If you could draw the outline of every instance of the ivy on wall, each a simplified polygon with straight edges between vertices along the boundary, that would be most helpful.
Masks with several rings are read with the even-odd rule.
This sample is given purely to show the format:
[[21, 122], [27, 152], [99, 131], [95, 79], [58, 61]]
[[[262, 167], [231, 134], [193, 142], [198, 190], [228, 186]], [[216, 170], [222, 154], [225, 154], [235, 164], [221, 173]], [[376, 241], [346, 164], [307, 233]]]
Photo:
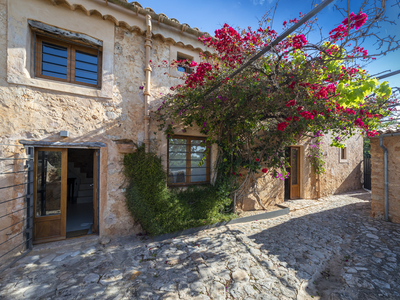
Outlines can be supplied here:
[[169, 189], [167, 186], [167, 175], [162, 166], [162, 160], [154, 153], [146, 153], [142, 144], [134, 153], [125, 155], [124, 160], [124, 172], [128, 181], [128, 186], [126, 192], [126, 201], [127, 207], [134, 219], [140, 223], [142, 227], [149, 235], [153, 236], [183, 230], [189, 228], [211, 224], [232, 219], [235, 215], [229, 212], [232, 204], [229, 191], [224, 187], [228, 186], [222, 182], [218, 182], [214, 185], [189, 186], [187, 189]]

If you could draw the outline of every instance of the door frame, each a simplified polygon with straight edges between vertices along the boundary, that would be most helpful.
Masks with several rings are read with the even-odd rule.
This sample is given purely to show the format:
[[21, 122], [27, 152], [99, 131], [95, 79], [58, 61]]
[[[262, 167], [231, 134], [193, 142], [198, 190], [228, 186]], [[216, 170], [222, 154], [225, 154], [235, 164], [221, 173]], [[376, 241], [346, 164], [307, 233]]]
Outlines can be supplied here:
[[[68, 156], [68, 148], [59, 148], [39, 147], [35, 147], [34, 152], [34, 174], [33, 181], [34, 185], [33, 194], [33, 244], [36, 244], [61, 240], [66, 239], [66, 225], [67, 209], [66, 205], [67, 189]], [[37, 173], [38, 155], [38, 151], [48, 151], [61, 152], [61, 190], [60, 199], [60, 214], [56, 215], [37, 217], [36, 213], [37, 205], [37, 179], [38, 171]], [[61, 235], [53, 237], [44, 238], [36, 239], [35, 225], [38, 223], [55, 220], [60, 219], [60, 231]]]
[[34, 194], [33, 203], [33, 224], [35, 223], [36, 215], [35, 216], [36, 211], [37, 173], [37, 159], [38, 151], [45, 149], [48, 151], [57, 151], [66, 152], [67, 154], [65, 161], [66, 168], [62, 167], [62, 171], [66, 172], [65, 177], [64, 184], [65, 212], [63, 216], [64, 220], [62, 225], [62, 229], [64, 233], [64, 237], [56, 238], [58, 239], [50, 238], [46, 239], [34, 240], [34, 232], [32, 238], [33, 244], [37, 244], [49, 242], [66, 239], [66, 222], [67, 204], [66, 200], [67, 194], [67, 185], [68, 165], [68, 149], [80, 149], [84, 150], [91, 149], [93, 150], [93, 172], [94, 176], [93, 185], [93, 228], [92, 233], [100, 235], [100, 206], [101, 192], [100, 188], [102, 179], [100, 170], [102, 163], [102, 148], [106, 148], [106, 146], [94, 147], [80, 147], [78, 143], [76, 147], [69, 145], [65, 147], [60, 146], [44, 145], [41, 148], [41, 145], [35, 143], [34, 148], [34, 173], [33, 177], [34, 187], [33, 196]]

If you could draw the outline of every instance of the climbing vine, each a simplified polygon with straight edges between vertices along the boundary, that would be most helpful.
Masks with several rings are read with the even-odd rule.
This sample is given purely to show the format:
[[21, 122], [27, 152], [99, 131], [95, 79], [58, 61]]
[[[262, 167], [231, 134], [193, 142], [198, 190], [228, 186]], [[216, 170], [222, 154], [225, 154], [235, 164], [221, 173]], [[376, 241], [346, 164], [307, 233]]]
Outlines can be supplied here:
[[[362, 11], [348, 15], [339, 26], [330, 31], [329, 36], [316, 43], [309, 42], [307, 35], [314, 21], [307, 22], [295, 33], [284, 39], [268, 53], [258, 59], [234, 78], [229, 77], [231, 73], [239, 68], [253, 56], [277, 37], [277, 32], [269, 26], [270, 19], [264, 19], [257, 30], [248, 29], [240, 32], [227, 24], [215, 32], [215, 37], [200, 37], [201, 41], [215, 52], [214, 56], [201, 55], [201, 63], [179, 61], [172, 64], [187, 64], [194, 72], [183, 76], [184, 83], [170, 88], [172, 92], [164, 97], [162, 105], [153, 112], [161, 130], [169, 137], [193, 126], [198, 126], [200, 132], [207, 135], [207, 143], [217, 144], [220, 150], [217, 167], [217, 173], [220, 180], [232, 178], [236, 190], [250, 182], [256, 188], [255, 173], [261, 172], [283, 180], [288, 176], [288, 162], [284, 155], [286, 147], [295, 144], [304, 137], [313, 138], [315, 147], [311, 147], [311, 162], [317, 175], [324, 172], [324, 163], [320, 147], [321, 135], [333, 133], [331, 146], [342, 147], [345, 139], [360, 132], [369, 137], [376, 135], [381, 118], [390, 115], [391, 90], [387, 82], [380, 83], [359, 66], [359, 61], [367, 61], [374, 58], [369, 56], [367, 50], [357, 45], [358, 32], [367, 21], [368, 16]], [[283, 30], [298, 22], [297, 18], [283, 22]]]
[[309, 155], [311, 164], [315, 173], [316, 174], [320, 175], [324, 173], [325, 173], [325, 162], [323, 159], [323, 152], [321, 148], [321, 146], [323, 143], [321, 136], [322, 135], [317, 135], [311, 139], [310, 149], [310, 153]]

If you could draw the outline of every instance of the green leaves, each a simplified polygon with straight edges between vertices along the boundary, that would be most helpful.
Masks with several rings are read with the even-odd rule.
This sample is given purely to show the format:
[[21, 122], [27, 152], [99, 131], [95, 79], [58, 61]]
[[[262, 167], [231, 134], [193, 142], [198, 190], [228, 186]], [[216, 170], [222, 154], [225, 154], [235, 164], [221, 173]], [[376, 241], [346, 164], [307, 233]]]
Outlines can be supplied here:
[[266, 75], [269, 75], [271, 71], [271, 70], [270, 66], [266, 63], [265, 63], [261, 66], [263, 67], [263, 71], [264, 71]]
[[126, 194], [126, 204], [135, 221], [139, 222], [144, 230], [149, 234], [153, 236], [182, 230], [193, 227], [211, 224], [232, 219], [234, 215], [225, 213], [225, 207], [231, 205], [230, 192], [230, 185], [218, 184], [214, 186], [210, 185], [200, 186], [192, 186], [184, 190], [175, 189], [169, 190], [167, 187], [167, 175], [163, 169], [162, 162], [160, 158], [154, 153], [145, 153], [144, 146], [140, 146], [135, 153], [124, 155], [124, 172], [129, 184]]

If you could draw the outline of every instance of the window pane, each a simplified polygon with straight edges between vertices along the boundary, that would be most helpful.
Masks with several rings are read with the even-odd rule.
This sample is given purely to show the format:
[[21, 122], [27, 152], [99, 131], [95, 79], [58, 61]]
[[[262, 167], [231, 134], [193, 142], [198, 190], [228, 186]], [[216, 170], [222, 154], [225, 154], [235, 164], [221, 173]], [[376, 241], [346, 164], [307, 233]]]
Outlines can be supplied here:
[[168, 179], [168, 183], [185, 183], [187, 174], [186, 169], [186, 147], [187, 139], [170, 139], [169, 142], [169, 162]]
[[42, 42], [42, 67], [41, 65], [42, 75], [44, 75], [62, 79], [67, 79], [67, 65], [68, 61], [67, 56], [68, 55], [67, 48], [56, 45], [50, 44], [51, 43]]
[[[206, 181], [207, 179], [207, 161], [205, 155], [206, 147], [204, 144], [205, 140], [199, 140], [195, 139], [197, 140], [191, 140], [191, 182], [197, 182]], [[200, 167], [199, 168], [199, 164], [204, 157], [204, 164]]]
[[193, 168], [192, 166], [191, 171], [191, 182], [207, 181], [207, 170], [206, 165], [201, 166], [203, 167], [197, 167]]
[[87, 83], [96, 85], [97, 83], [98, 58], [97, 55], [88, 54], [80, 51], [75, 51], [75, 81]]
[[60, 214], [61, 202], [61, 152], [49, 151], [38, 151], [37, 172], [37, 190], [36, 213], [37, 217], [43, 216]]

